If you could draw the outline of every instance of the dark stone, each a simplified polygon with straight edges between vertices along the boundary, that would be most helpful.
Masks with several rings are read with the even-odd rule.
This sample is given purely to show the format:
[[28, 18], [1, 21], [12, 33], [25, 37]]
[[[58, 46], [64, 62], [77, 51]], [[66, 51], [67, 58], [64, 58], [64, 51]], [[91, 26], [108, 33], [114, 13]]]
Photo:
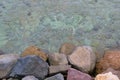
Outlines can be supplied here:
[[23, 76], [32, 75], [39, 78], [40, 79], [44, 79], [45, 77], [48, 73], [48, 67], [49, 67], [47, 63], [39, 57], [34, 55], [30, 55], [32, 56], [28, 56], [20, 58], [15, 66], [11, 72], [10, 76], [13, 77], [19, 76]]
[[0, 51], [0, 55], [5, 54], [1, 49]]
[[64, 78], [62, 74], [60, 73], [58, 74], [57, 74], [51, 77], [44, 79], [47, 80], [64, 80]]

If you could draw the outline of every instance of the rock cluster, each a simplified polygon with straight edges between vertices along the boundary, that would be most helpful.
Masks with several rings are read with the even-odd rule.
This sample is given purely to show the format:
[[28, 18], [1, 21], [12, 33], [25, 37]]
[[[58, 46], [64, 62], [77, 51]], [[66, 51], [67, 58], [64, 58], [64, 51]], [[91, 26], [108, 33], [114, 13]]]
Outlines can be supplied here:
[[[94, 52], [92, 47], [88, 46], [74, 46], [70, 44], [70, 46], [68, 43], [61, 46], [60, 51], [59, 53], [54, 53], [50, 54], [44, 50], [39, 48], [35, 46], [31, 46], [25, 49], [22, 54], [1, 54], [0, 57], [0, 79], [5, 80], [119, 80], [120, 78], [120, 70], [119, 72], [120, 66], [120, 50], [111, 50], [105, 51], [105, 54], [103, 58], [96, 64], [96, 56]], [[98, 73], [95, 75], [90, 75], [93, 73]], [[65, 53], [60, 53], [60, 52], [64, 52]], [[96, 66], [96, 70], [95, 68]]]

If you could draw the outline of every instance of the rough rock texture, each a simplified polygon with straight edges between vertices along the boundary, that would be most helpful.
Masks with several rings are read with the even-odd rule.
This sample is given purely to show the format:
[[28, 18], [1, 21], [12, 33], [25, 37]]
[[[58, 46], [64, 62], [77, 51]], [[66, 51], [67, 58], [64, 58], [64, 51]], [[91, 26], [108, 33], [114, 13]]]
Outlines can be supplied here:
[[115, 70], [111, 68], [108, 68], [107, 70], [102, 73], [105, 73], [112, 72], [113, 74], [118, 76], [119, 80], [120, 78], [120, 71], [119, 70]]
[[20, 58], [15, 66], [12, 70], [10, 76], [13, 77], [21, 75], [25, 76], [30, 75], [34, 75], [32, 76], [39, 77], [40, 79], [44, 79], [44, 78], [48, 73], [48, 64], [43, 60], [37, 56], [33, 55], [29, 56], [28, 56]]
[[11, 70], [14, 66], [17, 61], [20, 57], [18, 54], [3, 54], [5, 55], [0, 55], [0, 78], [9, 77], [9, 74]]
[[58, 74], [57, 74], [51, 77], [46, 78], [45, 80], [64, 80], [64, 78], [62, 74], [60, 73]]
[[44, 60], [45, 61], [46, 61], [48, 57], [46, 53], [41, 49], [35, 46], [29, 46], [29, 47], [25, 49], [23, 53], [21, 55], [22, 57], [30, 55], [34, 55], [38, 56]]
[[67, 80], [92, 80], [92, 77], [91, 76], [87, 74], [72, 68], [71, 67], [68, 71]]
[[104, 71], [110, 67], [116, 70], [120, 70], [120, 63], [119, 65], [120, 61], [120, 50], [116, 50], [118, 49], [114, 50], [111, 50], [105, 51], [105, 54], [103, 58], [97, 63], [96, 68], [96, 72], [99, 73], [103, 72]]
[[98, 74], [95, 79], [96, 80], [119, 80], [119, 78], [115, 75], [110, 72], [103, 74]]
[[56, 66], [50, 66], [49, 69], [49, 74], [52, 74], [62, 72], [66, 72], [70, 67], [71, 69], [71, 65], [60, 65]]
[[68, 58], [69, 62], [80, 70], [81, 70], [88, 73], [89, 72], [91, 72], [94, 68], [96, 61], [96, 57], [93, 51], [92, 52], [92, 48], [88, 46], [84, 46], [80, 47], [80, 46], [76, 48], [71, 55], [68, 56]]
[[64, 65], [68, 64], [68, 62], [67, 58], [65, 54], [53, 53], [54, 54], [50, 54], [48, 60], [49, 58], [50, 65]]
[[72, 53], [75, 48], [75, 45], [70, 43], [65, 43], [61, 45], [59, 52], [64, 54], [69, 55]]
[[21, 79], [24, 80], [40, 80], [36, 78], [37, 77], [31, 76], [27, 76]]

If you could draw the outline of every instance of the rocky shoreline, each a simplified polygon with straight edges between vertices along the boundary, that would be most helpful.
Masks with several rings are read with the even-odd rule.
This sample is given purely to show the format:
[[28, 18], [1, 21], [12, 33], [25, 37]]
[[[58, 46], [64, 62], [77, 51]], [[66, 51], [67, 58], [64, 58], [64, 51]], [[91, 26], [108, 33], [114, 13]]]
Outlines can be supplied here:
[[3, 80], [119, 80], [120, 78], [120, 55], [120, 50], [118, 49], [112, 49], [105, 51], [104, 56], [101, 58], [99, 58], [99, 57], [94, 49], [90, 46], [77, 46], [73, 44], [69, 43], [66, 43], [62, 44], [59, 50], [59, 53], [51, 53], [47, 50], [42, 49], [36, 46], [30, 46], [24, 50], [21, 54], [5, 54], [4, 52], [0, 51], [0, 78]]

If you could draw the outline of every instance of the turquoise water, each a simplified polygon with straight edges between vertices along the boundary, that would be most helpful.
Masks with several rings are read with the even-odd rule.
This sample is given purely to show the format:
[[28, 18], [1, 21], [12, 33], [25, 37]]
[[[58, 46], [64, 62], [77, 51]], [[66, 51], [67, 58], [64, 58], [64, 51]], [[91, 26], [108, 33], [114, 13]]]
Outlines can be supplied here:
[[35, 45], [40, 47], [41, 48], [49, 50], [51, 52], [57, 52], [61, 44], [65, 42], [70, 42], [77, 45], [89, 45], [98, 49], [98, 50], [102, 50], [110, 48], [115, 48], [120, 46], [120, 0], [0, 0], [0, 49], [7, 53], [20, 53], [27, 47], [31, 45]]

